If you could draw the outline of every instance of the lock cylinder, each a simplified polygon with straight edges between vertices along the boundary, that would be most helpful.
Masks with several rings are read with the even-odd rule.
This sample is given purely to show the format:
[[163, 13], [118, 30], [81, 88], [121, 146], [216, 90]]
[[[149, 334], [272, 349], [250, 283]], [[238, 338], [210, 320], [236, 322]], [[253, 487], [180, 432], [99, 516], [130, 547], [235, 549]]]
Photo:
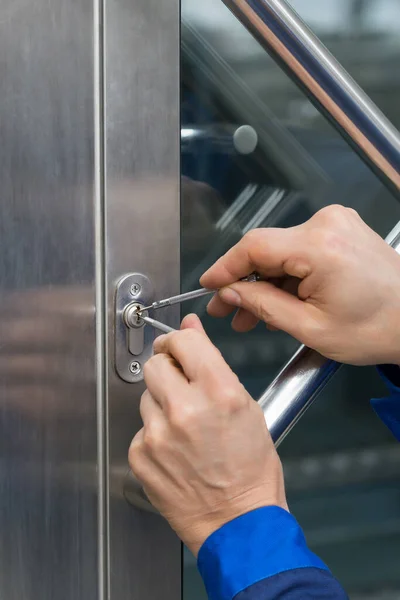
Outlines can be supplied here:
[[127, 327], [132, 328], [138, 328], [143, 327], [145, 323], [141, 316], [147, 317], [149, 312], [145, 311], [141, 312], [144, 307], [145, 306], [141, 304], [136, 302], [127, 306], [124, 312], [124, 320]]

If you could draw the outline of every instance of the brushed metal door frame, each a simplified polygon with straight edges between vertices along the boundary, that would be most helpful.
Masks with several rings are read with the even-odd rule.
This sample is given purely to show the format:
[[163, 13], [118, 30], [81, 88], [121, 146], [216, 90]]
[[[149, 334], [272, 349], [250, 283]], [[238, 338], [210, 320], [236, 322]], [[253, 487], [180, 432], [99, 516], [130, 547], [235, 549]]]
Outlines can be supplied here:
[[0, 75], [2, 91], [0, 101], [0, 231], [0, 597], [9, 600], [81, 600], [99, 597], [98, 572], [97, 451], [96, 362], [94, 205], [95, 205], [93, 40], [94, 36], [93, 3], [85, 1], [41, 0], [19, 2], [3, 0], [0, 10]]
[[[109, 590], [110, 600], [138, 600], [146, 597], [154, 600], [179, 599], [181, 595], [181, 543], [159, 515], [142, 512], [128, 504], [123, 496], [123, 483], [128, 470], [127, 455], [131, 438], [140, 428], [139, 404], [144, 388], [143, 383], [129, 384], [119, 379], [114, 369], [114, 299], [117, 282], [127, 273], [137, 272], [145, 274], [152, 282], [157, 298], [178, 293], [180, 286], [180, 84], [179, 78], [180, 48], [180, 8], [178, 0], [104, 0], [104, 168], [105, 282], [105, 306], [108, 322], [107, 364], [108, 448], [108, 524]], [[169, 308], [159, 318], [176, 327], [179, 323], [179, 308]]]

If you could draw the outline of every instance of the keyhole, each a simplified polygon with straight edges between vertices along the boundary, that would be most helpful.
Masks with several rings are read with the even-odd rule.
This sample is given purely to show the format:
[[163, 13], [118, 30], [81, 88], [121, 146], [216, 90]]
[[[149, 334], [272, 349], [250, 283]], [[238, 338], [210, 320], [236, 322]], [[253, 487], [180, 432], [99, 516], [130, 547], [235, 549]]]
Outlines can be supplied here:
[[127, 337], [128, 349], [131, 354], [135, 356], [140, 356], [144, 350], [144, 342], [145, 338], [144, 331], [144, 321], [139, 317], [138, 311], [144, 307], [137, 303], [129, 304], [124, 313], [124, 321], [128, 328], [128, 333]]

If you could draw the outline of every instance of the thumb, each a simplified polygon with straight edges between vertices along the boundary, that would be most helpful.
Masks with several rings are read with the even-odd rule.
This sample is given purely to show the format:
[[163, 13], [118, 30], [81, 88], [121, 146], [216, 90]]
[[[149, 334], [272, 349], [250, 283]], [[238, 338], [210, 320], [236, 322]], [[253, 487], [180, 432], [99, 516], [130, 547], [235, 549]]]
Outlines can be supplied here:
[[238, 282], [220, 290], [219, 295], [225, 303], [241, 308], [250, 312], [271, 327], [285, 331], [300, 341], [304, 343], [312, 321], [316, 321], [317, 315], [312, 313], [316, 308], [268, 282]]
[[188, 329], [194, 329], [205, 335], [207, 335], [203, 326], [199, 318], [196, 314], [190, 314], [186, 316], [185, 317], [181, 324], [181, 330]]

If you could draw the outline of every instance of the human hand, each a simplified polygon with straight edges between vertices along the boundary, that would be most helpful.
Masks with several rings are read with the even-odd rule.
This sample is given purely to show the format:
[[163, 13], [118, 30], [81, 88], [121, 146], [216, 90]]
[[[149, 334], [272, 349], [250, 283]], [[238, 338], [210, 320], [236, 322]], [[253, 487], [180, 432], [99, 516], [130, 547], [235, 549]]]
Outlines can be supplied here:
[[159, 337], [155, 342], [155, 356], [146, 363], [144, 370], [147, 389], [142, 398], [140, 408], [144, 426], [133, 439], [129, 452], [129, 460], [133, 473], [142, 484], [150, 501], [164, 516], [178, 535], [195, 555], [209, 535], [229, 521], [253, 509], [268, 505], [277, 505], [287, 509], [281, 464], [266, 426], [262, 410], [246, 391], [205, 333], [198, 318], [190, 314], [182, 324], [182, 331]]
[[[222, 288], [209, 304], [208, 311], [212, 316], [223, 317], [230, 313], [234, 307], [240, 307], [233, 321], [233, 327], [238, 331], [246, 331], [254, 327], [259, 320], [264, 320], [269, 328], [283, 330], [323, 355], [340, 362], [362, 365], [387, 363], [400, 364], [400, 256], [366, 225], [355, 211], [341, 206], [329, 206], [320, 211], [304, 224], [286, 229], [256, 229], [247, 234], [202, 276], [201, 285], [211, 288]], [[237, 281], [255, 270], [270, 281], [251, 283]]]

